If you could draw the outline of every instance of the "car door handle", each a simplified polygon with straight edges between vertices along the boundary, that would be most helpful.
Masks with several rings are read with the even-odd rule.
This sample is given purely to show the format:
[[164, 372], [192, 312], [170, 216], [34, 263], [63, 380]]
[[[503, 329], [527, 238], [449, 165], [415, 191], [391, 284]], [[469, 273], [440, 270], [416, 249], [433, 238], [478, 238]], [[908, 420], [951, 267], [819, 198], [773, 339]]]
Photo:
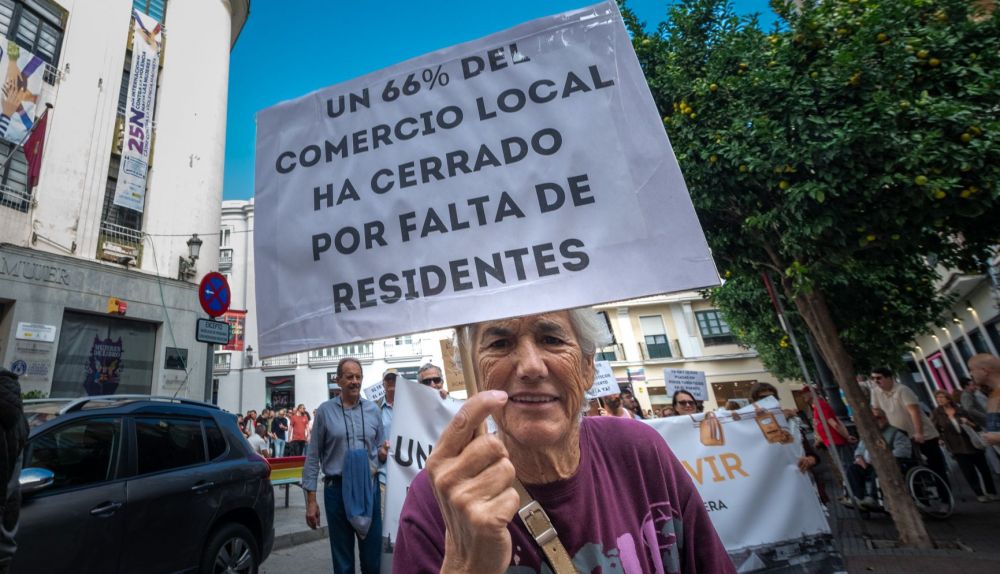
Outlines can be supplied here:
[[91, 515], [99, 517], [108, 517], [115, 513], [123, 505], [121, 502], [111, 501], [100, 505], [94, 508], [90, 512]]
[[209, 489], [216, 485], [214, 482], [209, 481], [207, 482], [200, 482], [189, 489], [194, 493], [199, 494], [206, 492]]

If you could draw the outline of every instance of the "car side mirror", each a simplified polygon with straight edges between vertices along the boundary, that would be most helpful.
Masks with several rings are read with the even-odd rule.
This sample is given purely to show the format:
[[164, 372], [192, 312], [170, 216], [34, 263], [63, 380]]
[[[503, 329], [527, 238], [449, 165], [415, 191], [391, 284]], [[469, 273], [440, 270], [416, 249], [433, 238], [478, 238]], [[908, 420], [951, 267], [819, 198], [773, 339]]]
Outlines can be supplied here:
[[19, 484], [22, 495], [29, 495], [46, 488], [53, 484], [55, 476], [53, 472], [47, 469], [41, 468], [24, 468], [19, 476]]

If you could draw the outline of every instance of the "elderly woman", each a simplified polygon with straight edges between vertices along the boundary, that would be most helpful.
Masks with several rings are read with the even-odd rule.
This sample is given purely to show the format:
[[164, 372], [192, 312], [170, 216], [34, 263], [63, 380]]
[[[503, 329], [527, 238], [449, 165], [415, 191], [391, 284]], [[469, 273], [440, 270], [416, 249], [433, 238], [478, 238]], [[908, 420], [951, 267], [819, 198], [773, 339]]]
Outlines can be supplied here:
[[965, 428], [973, 432], [977, 431], [979, 427], [964, 409], [956, 403], [948, 392], [939, 389], [934, 394], [937, 405], [931, 416], [931, 420], [939, 432], [942, 440], [955, 459], [963, 475], [975, 493], [979, 502], [991, 502], [999, 500], [992, 475], [989, 469], [984, 450], [972, 442]]
[[[612, 417], [580, 417], [585, 393], [594, 380], [594, 352], [608, 334], [591, 310], [574, 310], [475, 324], [468, 343], [476, 375], [483, 391], [469, 399], [440, 437], [425, 470], [412, 482], [401, 516], [393, 563], [395, 572], [498, 573], [502, 572], [535, 573], [550, 570], [592, 572], [618, 562], [633, 572], [735, 572], [687, 473], [655, 430], [637, 421]], [[524, 525], [525, 518], [537, 535], [545, 534], [544, 514], [550, 518], [562, 550], [552, 549], [554, 566]], [[497, 421], [497, 435], [476, 433], [489, 414]], [[610, 504], [599, 504], [614, 492], [628, 492]], [[518, 495], [522, 484], [528, 499]], [[556, 544], [539, 536], [550, 547]]]

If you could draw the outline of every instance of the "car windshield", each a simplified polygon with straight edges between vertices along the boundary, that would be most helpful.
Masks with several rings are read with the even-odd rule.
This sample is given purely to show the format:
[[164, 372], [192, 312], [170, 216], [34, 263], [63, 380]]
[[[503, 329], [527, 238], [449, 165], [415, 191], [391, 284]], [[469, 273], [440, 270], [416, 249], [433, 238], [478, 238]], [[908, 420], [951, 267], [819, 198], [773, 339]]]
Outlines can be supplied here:
[[24, 401], [24, 413], [31, 428], [38, 426], [58, 416], [61, 409], [68, 404], [69, 400], [44, 400], [40, 401]]

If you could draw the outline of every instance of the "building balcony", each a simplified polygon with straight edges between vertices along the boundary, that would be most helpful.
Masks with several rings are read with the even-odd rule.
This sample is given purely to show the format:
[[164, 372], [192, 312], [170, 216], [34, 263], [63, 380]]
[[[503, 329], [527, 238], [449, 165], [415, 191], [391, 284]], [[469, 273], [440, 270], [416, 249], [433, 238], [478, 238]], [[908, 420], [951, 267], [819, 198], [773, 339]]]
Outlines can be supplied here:
[[218, 266], [219, 271], [227, 271], [232, 269], [233, 259], [233, 249], [222, 248], [224, 249], [220, 249], [219, 255]]
[[231, 369], [231, 356], [228, 352], [224, 354], [215, 354], [213, 365], [213, 374], [221, 374], [228, 373]]
[[261, 368], [265, 370], [271, 370], [293, 368], [298, 365], [298, 355], [281, 355], [283, 356], [272, 357], [260, 360]]
[[143, 235], [141, 231], [106, 221], [101, 223], [98, 245], [97, 258], [104, 261], [108, 261], [128, 266], [137, 266], [141, 264], [143, 249]]
[[673, 339], [665, 343], [647, 344], [649, 343], [639, 343], [640, 350], [643, 360], [683, 359], [684, 357], [677, 339]]
[[338, 363], [341, 359], [349, 357], [357, 359], [361, 361], [370, 361], [374, 359], [373, 343], [362, 343], [364, 344], [343, 345], [321, 349], [309, 352], [307, 359], [309, 367], [317, 367], [333, 365]]
[[625, 361], [625, 355], [623, 345], [619, 343], [620, 344], [614, 344], [599, 348], [595, 354], [595, 360], [600, 361]]
[[403, 360], [410, 360], [423, 356], [423, 346], [421, 341], [406, 343], [396, 343], [393, 341], [385, 341], [383, 344], [384, 356], [386, 361]]
[[32, 203], [31, 194], [25, 190], [17, 190], [5, 185], [0, 185], [0, 205], [11, 208], [26, 214]]

